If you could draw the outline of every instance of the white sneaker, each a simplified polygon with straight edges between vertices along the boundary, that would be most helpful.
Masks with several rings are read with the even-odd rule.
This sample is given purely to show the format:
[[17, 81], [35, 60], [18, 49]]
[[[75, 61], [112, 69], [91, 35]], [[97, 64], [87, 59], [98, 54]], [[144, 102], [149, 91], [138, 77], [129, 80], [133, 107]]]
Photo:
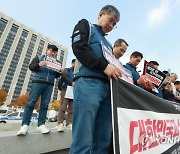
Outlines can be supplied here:
[[71, 130], [72, 130], [72, 124], [68, 124], [66, 127], [66, 129]]
[[18, 130], [17, 136], [26, 135], [28, 132], [28, 125], [25, 125], [21, 126], [21, 127], [19, 131]]
[[46, 134], [50, 132], [50, 130], [49, 129], [44, 126], [46, 125], [42, 125], [38, 127], [35, 129], [43, 134]]
[[57, 128], [58, 133], [59, 132], [63, 132], [64, 131], [64, 127], [63, 123], [60, 123]]

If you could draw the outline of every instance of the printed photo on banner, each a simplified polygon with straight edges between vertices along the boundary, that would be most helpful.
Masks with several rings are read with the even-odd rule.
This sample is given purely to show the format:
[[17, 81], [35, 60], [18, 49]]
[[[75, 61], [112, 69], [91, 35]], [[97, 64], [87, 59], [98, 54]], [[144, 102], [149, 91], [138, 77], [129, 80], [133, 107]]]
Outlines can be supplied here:
[[62, 67], [61, 62], [58, 60], [54, 58], [50, 57], [46, 55], [45, 60], [47, 63], [47, 67], [55, 71], [59, 72], [59, 71]]
[[121, 78], [126, 81], [132, 84], [133, 84], [132, 74], [131, 71], [127, 70], [122, 64], [119, 60], [120, 59], [118, 59], [113, 55], [112, 50], [110, 47], [108, 49], [103, 43], [102, 41], [101, 43], [103, 54], [106, 60], [111, 64], [115, 66], [120, 69], [122, 73], [122, 77]]
[[160, 87], [165, 79], [166, 77], [166, 75], [164, 73], [157, 69], [153, 67], [145, 60], [144, 63], [143, 75], [146, 75], [147, 78], [157, 89], [160, 88]]

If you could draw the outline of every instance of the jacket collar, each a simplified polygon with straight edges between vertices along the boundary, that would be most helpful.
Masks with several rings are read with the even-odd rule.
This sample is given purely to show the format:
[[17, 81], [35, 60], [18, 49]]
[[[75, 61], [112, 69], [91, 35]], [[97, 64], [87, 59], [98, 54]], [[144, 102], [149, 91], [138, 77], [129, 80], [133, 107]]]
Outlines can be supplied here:
[[94, 24], [94, 25], [100, 33], [104, 36], [105, 36], [109, 34], [105, 34], [102, 30], [102, 26], [100, 26], [96, 24]]
[[130, 62], [128, 64], [133, 68], [136, 70], [137, 68], [138, 67], [134, 67]]

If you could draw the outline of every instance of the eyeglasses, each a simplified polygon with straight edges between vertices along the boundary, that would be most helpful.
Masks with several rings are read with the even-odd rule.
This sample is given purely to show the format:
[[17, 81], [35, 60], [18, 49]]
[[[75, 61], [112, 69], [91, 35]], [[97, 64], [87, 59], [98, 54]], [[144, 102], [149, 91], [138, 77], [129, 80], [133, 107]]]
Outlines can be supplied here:
[[107, 18], [108, 22], [113, 26], [113, 29], [116, 29], [117, 27], [116, 23], [112, 18], [108, 17]]

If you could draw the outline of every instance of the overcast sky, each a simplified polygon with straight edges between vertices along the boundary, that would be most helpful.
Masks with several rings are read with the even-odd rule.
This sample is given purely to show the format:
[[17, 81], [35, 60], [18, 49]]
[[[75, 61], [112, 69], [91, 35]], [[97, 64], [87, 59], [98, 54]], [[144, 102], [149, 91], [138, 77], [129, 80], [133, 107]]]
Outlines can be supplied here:
[[[116, 25], [119, 27], [108, 34], [107, 39], [113, 44], [116, 39], [123, 38], [128, 42], [129, 46], [127, 51], [124, 56], [124, 57], [119, 60], [124, 64], [129, 61], [129, 56], [134, 50], [142, 52], [144, 56], [144, 60], [148, 61], [153, 60], [157, 61], [160, 65], [159, 70], [166, 70], [171, 69], [171, 72], [176, 72], [180, 77], [180, 71], [179, 67], [180, 61], [180, 0], [115, 0], [93, 0], [89, 1], [81, 0], [14, 0], [0, 0], [0, 12], [1, 12], [9, 16], [31, 28], [45, 35], [67, 47], [69, 52], [68, 56], [67, 67], [69, 67], [71, 59], [74, 58], [71, 47], [71, 41], [70, 37], [75, 25], [80, 19], [85, 18], [92, 23], [96, 23], [99, 10], [105, 5], [110, 4], [118, 8], [121, 15], [119, 23]], [[139, 66], [138, 70], [142, 69], [143, 61]]]

